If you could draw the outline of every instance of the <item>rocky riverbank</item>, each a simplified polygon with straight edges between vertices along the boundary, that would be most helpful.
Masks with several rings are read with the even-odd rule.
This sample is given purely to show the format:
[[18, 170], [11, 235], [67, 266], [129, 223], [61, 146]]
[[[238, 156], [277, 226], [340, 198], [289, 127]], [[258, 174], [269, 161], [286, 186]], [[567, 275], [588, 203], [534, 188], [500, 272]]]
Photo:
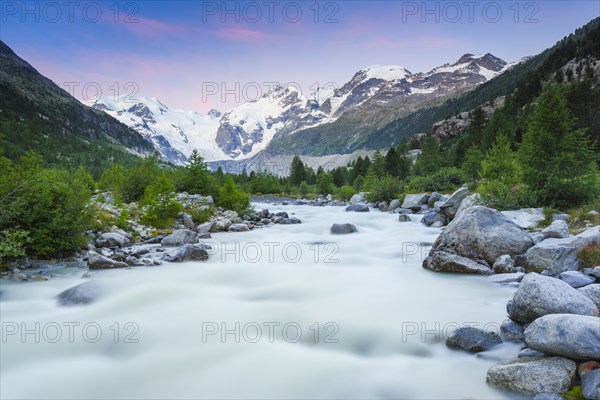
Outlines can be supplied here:
[[[436, 215], [435, 221], [441, 225], [449, 222], [434, 244], [428, 256], [423, 263], [423, 267], [434, 272], [459, 273], [490, 275], [489, 279], [497, 283], [518, 286], [513, 298], [507, 305], [507, 318], [501, 325], [502, 338], [494, 333], [476, 329], [460, 330], [447, 340], [447, 345], [474, 352], [485, 351], [504, 340], [522, 344], [522, 349], [517, 358], [499, 363], [491, 367], [486, 375], [488, 384], [502, 389], [533, 395], [540, 399], [560, 399], [565, 392], [574, 391], [589, 400], [600, 400], [600, 266], [584, 265], [578, 256], [584, 248], [600, 248], [600, 226], [592, 226], [577, 235], [571, 235], [567, 223], [568, 215], [560, 214], [553, 216], [554, 221], [545, 229], [529, 232], [541, 219], [535, 210], [502, 212], [482, 206], [473, 205], [474, 196], [468, 196], [466, 189], [460, 189], [443, 203], [437, 205], [424, 216], [423, 223], [433, 220], [429, 215]], [[415, 195], [408, 198], [411, 211], [427, 203], [426, 195]]]
[[[24, 259], [16, 260], [7, 271], [2, 272], [2, 277], [18, 281], [43, 281], [54, 277], [53, 270], [63, 267], [71, 267], [89, 268], [89, 270], [157, 266], [165, 262], [206, 261], [210, 249], [202, 240], [211, 238], [211, 234], [219, 232], [246, 232], [278, 224], [285, 225], [300, 224], [301, 220], [284, 212], [271, 213], [268, 209], [258, 210], [249, 210], [241, 215], [234, 211], [214, 207], [212, 197], [179, 193], [176, 200], [182, 204], [183, 210], [175, 220], [173, 226], [167, 229], [157, 229], [143, 224], [137, 216], [137, 205], [133, 203], [126, 205], [120, 204], [107, 192], [94, 197], [94, 206], [100, 210], [99, 216], [105, 221], [98, 221], [99, 229], [87, 231], [88, 242], [86, 251], [78, 255], [63, 260], [34, 260]], [[194, 221], [193, 213], [209, 220], [205, 222]], [[119, 221], [121, 227], [104, 223]], [[130, 216], [124, 219], [123, 215]]]

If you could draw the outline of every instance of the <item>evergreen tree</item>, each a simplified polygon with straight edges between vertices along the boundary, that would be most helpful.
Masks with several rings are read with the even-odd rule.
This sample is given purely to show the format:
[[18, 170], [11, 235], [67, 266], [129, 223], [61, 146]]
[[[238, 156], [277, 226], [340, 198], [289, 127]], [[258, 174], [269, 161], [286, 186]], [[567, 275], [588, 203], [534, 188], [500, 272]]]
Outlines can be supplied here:
[[464, 162], [462, 166], [462, 171], [465, 178], [469, 181], [474, 183], [480, 178], [481, 172], [481, 167], [484, 155], [480, 149], [476, 145], [472, 145], [467, 151]]
[[181, 176], [177, 185], [177, 189], [181, 191], [185, 191], [191, 194], [209, 195], [216, 191], [216, 189], [211, 175], [203, 159], [195, 149], [189, 157], [189, 163], [185, 168]]
[[299, 155], [295, 155], [291, 163], [290, 170], [290, 183], [295, 186], [299, 186], [302, 181], [307, 181], [307, 172], [306, 168], [304, 164], [300, 158]]
[[373, 156], [373, 161], [371, 164], [371, 173], [374, 177], [379, 178], [383, 178], [386, 174], [386, 159], [379, 150], [376, 150]]
[[444, 166], [444, 159], [440, 149], [439, 143], [433, 134], [429, 133], [424, 139], [421, 146], [421, 152], [415, 165], [415, 171], [416, 175], [429, 175], [434, 173], [439, 169]]
[[400, 158], [395, 148], [391, 147], [388, 151], [385, 157], [385, 162], [386, 170], [387, 174], [392, 175], [390, 176], [398, 177], [400, 173], [400, 162], [401, 164]]
[[532, 115], [519, 152], [519, 157], [523, 166], [523, 180], [542, 204], [553, 205], [561, 207], [570, 207], [580, 204], [587, 199], [595, 197], [598, 193], [598, 181], [597, 168], [595, 162], [597, 156], [591, 151], [582, 129], [575, 129], [576, 122], [568, 107], [562, 86], [556, 83], [548, 82], [544, 85], [536, 107]]
[[397, 154], [399, 162], [398, 169], [398, 177], [402, 179], [406, 179], [409, 175], [412, 167], [412, 159], [409, 153], [410, 149], [410, 145], [407, 139], [403, 138], [398, 145], [396, 149]]

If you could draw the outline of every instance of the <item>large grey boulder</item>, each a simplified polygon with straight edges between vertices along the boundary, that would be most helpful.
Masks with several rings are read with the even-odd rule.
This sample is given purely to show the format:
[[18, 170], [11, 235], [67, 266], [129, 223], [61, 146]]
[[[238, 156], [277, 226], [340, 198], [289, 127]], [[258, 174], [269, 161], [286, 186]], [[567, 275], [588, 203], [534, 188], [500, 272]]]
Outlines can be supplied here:
[[411, 220], [411, 218], [406, 214], [399, 214], [399, 222], [410, 222]]
[[575, 378], [576, 372], [576, 362], [562, 357], [529, 357], [527, 358], [519, 358], [494, 365], [488, 371], [486, 380], [488, 384], [502, 389], [531, 394], [544, 393], [562, 393], [569, 390]]
[[468, 196], [469, 192], [466, 187], [462, 187], [454, 192], [440, 207], [441, 212], [449, 222], [457, 215], [457, 212], [463, 200]]
[[596, 369], [587, 373], [581, 378], [581, 382], [582, 392], [585, 399], [590, 400], [600, 400], [600, 369]]
[[453, 220], [439, 236], [430, 252], [430, 256], [441, 250], [474, 260], [484, 260], [491, 266], [501, 255], [517, 255], [525, 253], [533, 244], [530, 236], [498, 211], [482, 206], [475, 206], [467, 209]]
[[513, 320], [522, 324], [529, 323], [545, 315], [552, 314], [575, 314], [593, 316], [597, 316], [599, 311], [595, 304], [580, 292], [561, 280], [533, 273], [529, 273], [523, 279], [508, 308], [509, 317]]
[[187, 244], [179, 248], [172, 250], [164, 254], [161, 259], [168, 262], [200, 261], [204, 261], [208, 259], [208, 254], [207, 250], [211, 250], [211, 247], [205, 244], [197, 245]]
[[510, 219], [519, 226], [524, 229], [528, 229], [537, 227], [539, 223], [545, 220], [545, 216], [543, 208], [524, 208], [526, 209], [514, 210], [502, 211], [502, 214]]
[[195, 228], [195, 224], [192, 218], [189, 214], [185, 213], [182, 213], [181, 215], [183, 223], [184, 226], [189, 229], [193, 229]]
[[93, 282], [85, 282], [65, 290], [57, 295], [58, 304], [62, 306], [68, 306], [88, 304], [96, 300], [101, 295], [101, 291], [98, 285]]
[[177, 247], [181, 246], [185, 244], [189, 244], [198, 243], [198, 235], [194, 231], [187, 229], [181, 229], [173, 231], [173, 233], [167, 236], [161, 241], [161, 245], [167, 247]]
[[489, 275], [493, 274], [493, 270], [488, 266], [458, 255], [443, 251], [436, 251], [425, 259], [422, 266], [426, 269], [436, 272], [466, 273], [471, 274], [476, 274]]
[[580, 293], [581, 293], [588, 298], [599, 308], [600, 308], [600, 284], [591, 284], [578, 289]]
[[332, 234], [348, 234], [358, 232], [357, 228], [354, 225], [347, 223], [343, 224], [333, 224], [333, 225], [330, 230]]
[[388, 211], [392, 211], [396, 209], [397, 208], [401, 207], [401, 204], [399, 199], [395, 199], [391, 201], [389, 207], [388, 206]]
[[127, 237], [119, 233], [112, 232], [108, 232], [100, 235], [96, 240], [96, 246], [100, 248], [113, 247], [125, 247], [131, 245], [131, 240]]
[[554, 220], [549, 226], [542, 230], [542, 233], [546, 239], [551, 238], [567, 238], [570, 236], [570, 232], [569, 228], [567, 224], [564, 220]]
[[407, 194], [404, 199], [401, 207], [404, 208], [410, 209], [416, 212], [417, 211], [421, 210], [421, 205], [426, 204], [429, 198], [429, 195], [425, 193], [421, 194]]
[[527, 346], [533, 349], [549, 354], [557, 355], [579, 360], [587, 360], [600, 358], [600, 318], [593, 316], [588, 316], [568, 314], [551, 314], [539, 318], [534, 321], [526, 328], [524, 333]]
[[559, 274], [559, 278], [567, 283], [571, 286], [575, 288], [579, 288], [595, 283], [595, 278], [588, 276], [583, 273], [579, 271], [566, 271]]
[[446, 343], [447, 347], [463, 349], [470, 352], [480, 352], [488, 350], [498, 344], [502, 343], [501, 338], [496, 333], [487, 331], [473, 327], [461, 327], [455, 331], [447, 338]]
[[524, 262], [530, 269], [538, 271], [549, 269], [556, 275], [568, 270], [578, 270], [580, 267], [580, 262], [577, 255], [582, 248], [590, 244], [600, 243], [600, 225], [587, 230], [576, 236], [560, 239], [547, 239], [528, 249], [524, 256]]
[[125, 262], [117, 261], [113, 260], [109, 258], [99, 254], [93, 251], [89, 251], [87, 255], [88, 261], [88, 267], [91, 269], [103, 269], [122, 268], [126, 268], [129, 266]]

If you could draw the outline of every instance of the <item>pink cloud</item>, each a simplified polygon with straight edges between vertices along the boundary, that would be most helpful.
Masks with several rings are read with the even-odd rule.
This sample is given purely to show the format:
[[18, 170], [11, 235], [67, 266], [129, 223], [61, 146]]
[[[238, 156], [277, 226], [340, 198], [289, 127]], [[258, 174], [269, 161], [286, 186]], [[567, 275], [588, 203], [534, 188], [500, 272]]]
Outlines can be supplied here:
[[229, 27], [217, 30], [216, 33], [220, 38], [233, 41], [237, 41], [255, 43], [259, 43], [269, 41], [269, 42], [282, 39], [282, 37], [278, 35], [274, 35], [269, 33], [258, 31], [245, 28], [235, 27]]
[[[125, 28], [137, 36], [155, 38], [161, 36], [182, 36], [186, 34], [186, 30], [182, 26], [165, 22], [150, 18], [140, 17], [134, 17], [130, 23], [125, 22], [121, 22], [115, 25]], [[123, 16], [119, 16], [119, 21], [125, 21]], [[111, 17], [111, 20], [106, 22], [114, 22]]]

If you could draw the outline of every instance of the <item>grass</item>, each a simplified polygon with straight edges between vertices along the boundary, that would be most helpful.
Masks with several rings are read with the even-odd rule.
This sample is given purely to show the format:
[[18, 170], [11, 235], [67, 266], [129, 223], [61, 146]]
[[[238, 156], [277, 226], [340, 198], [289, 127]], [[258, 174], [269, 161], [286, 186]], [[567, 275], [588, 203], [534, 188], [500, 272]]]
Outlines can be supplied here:
[[581, 262], [582, 268], [592, 268], [596, 266], [600, 266], [600, 243], [591, 243], [586, 246], [582, 248], [579, 252], [577, 256]]
[[596, 199], [590, 203], [580, 207], [568, 210], [568, 214], [572, 216], [571, 217], [568, 222], [571, 233], [574, 234], [580, 233], [588, 228], [588, 224], [595, 225], [600, 225], [600, 214], [593, 215], [589, 212], [593, 210], [600, 212], [600, 199]]

